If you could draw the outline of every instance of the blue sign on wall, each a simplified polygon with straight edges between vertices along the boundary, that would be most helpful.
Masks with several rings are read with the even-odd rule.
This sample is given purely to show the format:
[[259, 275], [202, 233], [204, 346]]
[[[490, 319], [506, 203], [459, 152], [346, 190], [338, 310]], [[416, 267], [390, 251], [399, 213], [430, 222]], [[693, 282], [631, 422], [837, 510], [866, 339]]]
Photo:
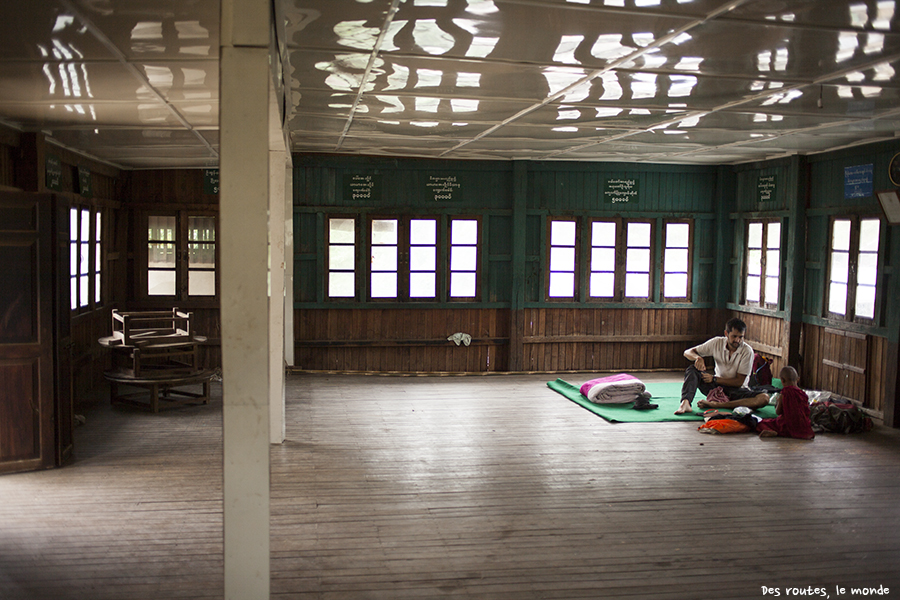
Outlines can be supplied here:
[[873, 195], [873, 164], [869, 164], [847, 167], [844, 168], [844, 177], [845, 199], [869, 197]]

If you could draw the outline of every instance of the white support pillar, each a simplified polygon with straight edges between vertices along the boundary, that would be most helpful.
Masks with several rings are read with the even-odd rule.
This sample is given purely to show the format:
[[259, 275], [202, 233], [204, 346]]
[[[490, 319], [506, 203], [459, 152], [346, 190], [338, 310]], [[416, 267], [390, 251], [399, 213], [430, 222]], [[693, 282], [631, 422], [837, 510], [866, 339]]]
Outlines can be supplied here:
[[270, 439], [271, 444], [280, 444], [284, 442], [286, 429], [285, 422], [285, 256], [285, 172], [286, 154], [282, 137], [281, 149], [270, 149], [270, 195], [269, 199], [270, 299], [269, 312], [270, 342], [270, 401], [269, 405]]
[[224, 587], [226, 600], [268, 600], [270, 588], [269, 507], [269, 334], [267, 281], [269, 176], [269, 51], [270, 3], [266, 0], [222, 0], [220, 66], [220, 224], [222, 351], [223, 373], [223, 435]]
[[295, 344], [293, 327], [294, 323], [293, 275], [294, 269], [293, 203], [293, 172], [291, 155], [289, 148], [286, 155], [285, 174], [285, 208], [284, 219], [285, 247], [284, 254], [285, 270], [284, 274], [285, 294], [284, 338], [285, 342], [285, 362], [287, 366], [294, 366], [295, 362], [294, 356]]

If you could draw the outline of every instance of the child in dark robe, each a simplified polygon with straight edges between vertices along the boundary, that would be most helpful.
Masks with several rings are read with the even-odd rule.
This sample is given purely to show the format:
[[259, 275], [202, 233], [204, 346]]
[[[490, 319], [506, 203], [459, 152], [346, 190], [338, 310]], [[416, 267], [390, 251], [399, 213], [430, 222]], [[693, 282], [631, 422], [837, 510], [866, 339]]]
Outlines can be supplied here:
[[813, 439], [815, 435], [811, 427], [808, 397], [797, 385], [799, 378], [797, 371], [792, 367], [787, 366], [781, 370], [780, 377], [783, 383], [783, 387], [776, 405], [776, 418], [763, 419], [756, 425], [760, 438], [781, 436], [809, 440]]

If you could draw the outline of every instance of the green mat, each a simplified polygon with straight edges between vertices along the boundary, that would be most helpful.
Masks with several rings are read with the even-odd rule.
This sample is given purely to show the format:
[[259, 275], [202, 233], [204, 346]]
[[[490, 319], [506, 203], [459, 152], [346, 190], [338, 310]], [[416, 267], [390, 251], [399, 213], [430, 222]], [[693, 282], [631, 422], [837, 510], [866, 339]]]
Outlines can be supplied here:
[[[698, 391], [693, 401], [694, 414], [674, 415], [680, 404], [681, 382], [645, 383], [646, 390], [652, 394], [651, 403], [660, 405], [658, 409], [640, 411], [632, 409], [632, 403], [620, 404], [593, 404], [580, 391], [580, 387], [560, 379], [546, 383], [548, 387], [588, 410], [611, 422], [654, 422], [677, 421], [702, 421], [702, 409], [698, 409], [697, 402], [706, 398]], [[770, 405], [754, 412], [759, 416], [765, 418], [776, 417], [774, 407]]]

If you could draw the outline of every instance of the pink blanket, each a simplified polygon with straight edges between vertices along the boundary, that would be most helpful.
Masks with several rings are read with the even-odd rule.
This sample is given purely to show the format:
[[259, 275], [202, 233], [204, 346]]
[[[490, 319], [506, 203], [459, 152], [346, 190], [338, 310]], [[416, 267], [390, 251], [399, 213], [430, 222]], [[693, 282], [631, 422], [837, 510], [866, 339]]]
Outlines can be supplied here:
[[615, 375], [593, 379], [584, 383], [579, 390], [592, 402], [600, 404], [615, 404], [633, 402], [645, 389], [645, 384], [639, 379], [629, 374], [622, 373]]

